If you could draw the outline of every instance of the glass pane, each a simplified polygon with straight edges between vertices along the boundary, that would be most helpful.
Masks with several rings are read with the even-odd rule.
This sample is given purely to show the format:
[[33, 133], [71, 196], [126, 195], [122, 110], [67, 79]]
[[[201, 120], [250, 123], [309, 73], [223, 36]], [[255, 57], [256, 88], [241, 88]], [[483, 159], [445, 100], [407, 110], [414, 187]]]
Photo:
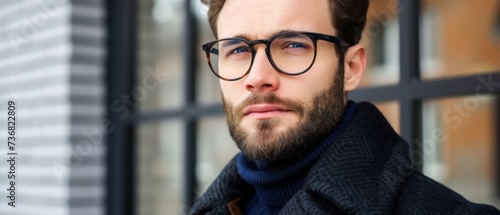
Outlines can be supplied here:
[[198, 193], [199, 195], [203, 194], [225, 166], [239, 151], [235, 144], [231, 138], [229, 132], [224, 116], [209, 118], [202, 119], [199, 123], [198, 144], [198, 160], [196, 172], [199, 183], [200, 189]]
[[494, 153], [495, 133], [494, 129], [495, 103], [492, 96], [474, 96], [459, 97], [425, 101], [423, 105], [423, 143], [423, 173], [446, 185], [470, 200], [476, 202], [492, 204], [499, 208], [500, 200], [493, 197], [494, 185]]
[[182, 75], [184, 70], [182, 57], [183, 11], [182, 1], [163, 1], [146, 0], [142, 1], [138, 1], [138, 30], [137, 34], [138, 44], [138, 64], [136, 68], [138, 72], [137, 81], [130, 96], [140, 103], [140, 110], [163, 109], [179, 108], [182, 104]]
[[212, 104], [221, 102], [221, 91], [219, 83], [219, 79], [213, 74], [208, 65], [206, 58], [205, 52], [202, 51], [201, 46], [203, 44], [215, 40], [215, 38], [209, 25], [206, 12], [208, 9], [201, 5], [200, 1], [196, 1], [195, 5], [199, 5], [197, 11], [199, 23], [199, 27], [198, 29], [199, 33], [198, 44], [199, 49], [197, 75], [197, 92], [196, 90], [197, 95], [196, 99], [197, 103], [202, 104]]
[[399, 9], [397, 0], [378, 0], [376, 1], [370, 1], [370, 7], [368, 11], [367, 21], [361, 43], [366, 47], [368, 59], [366, 73], [360, 84], [360, 87], [378, 86], [398, 84], [400, 75], [399, 72], [399, 25], [398, 19]]
[[396, 132], [400, 135], [400, 105], [398, 101], [390, 101], [388, 102], [384, 102], [374, 103], [374, 104], [382, 113]]
[[421, 64], [422, 72], [421, 77], [424, 79], [432, 79], [457, 76], [472, 75], [480, 73], [500, 71], [500, 1], [496, 0], [485, 0], [480, 2], [471, 0], [461, 1], [447, 1], [423, 0], [421, 12]]
[[142, 124], [138, 126], [137, 145], [137, 198], [137, 214], [162, 215], [166, 212], [169, 214], [183, 214], [182, 199], [182, 191], [183, 183], [182, 179], [183, 169], [183, 129], [181, 121], [170, 121], [161, 123], [147, 124]]

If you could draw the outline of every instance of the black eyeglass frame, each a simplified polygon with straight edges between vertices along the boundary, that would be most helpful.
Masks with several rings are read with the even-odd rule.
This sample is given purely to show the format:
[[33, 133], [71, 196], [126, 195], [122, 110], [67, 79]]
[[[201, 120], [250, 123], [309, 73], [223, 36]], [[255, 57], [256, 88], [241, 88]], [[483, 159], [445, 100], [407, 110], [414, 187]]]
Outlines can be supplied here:
[[[317, 41], [322, 40], [333, 43], [340, 49], [340, 54], [344, 54], [351, 45], [349, 44], [339, 37], [320, 33], [309, 32], [299, 31], [301, 32], [290, 31], [281, 33], [275, 35], [269, 39], [265, 40], [259, 40], [249, 41], [245, 39], [241, 38], [226, 38], [206, 43], [202, 45], [203, 52], [205, 51], [208, 64], [213, 73], [219, 78], [226, 81], [236, 81], [241, 79], [247, 75], [250, 71], [253, 65], [254, 59], [256, 54], [256, 50], [254, 46], [258, 44], [266, 44], [265, 52], [267, 57], [273, 68], [279, 72], [287, 75], [294, 76], [300, 75], [308, 71], [314, 64], [316, 59], [317, 49]], [[312, 40], [314, 47], [314, 57], [311, 63], [304, 71], [297, 73], [289, 73], [282, 70], [276, 65], [272, 59], [269, 49], [270, 45], [275, 38], [286, 34], [302, 34], [308, 36]], [[248, 69], [241, 77], [229, 79], [221, 76], [216, 72], [211, 63], [210, 54], [212, 50], [212, 46], [219, 42], [228, 40], [238, 40], [243, 42], [251, 48], [251, 52], [252, 56], [250, 65]]]

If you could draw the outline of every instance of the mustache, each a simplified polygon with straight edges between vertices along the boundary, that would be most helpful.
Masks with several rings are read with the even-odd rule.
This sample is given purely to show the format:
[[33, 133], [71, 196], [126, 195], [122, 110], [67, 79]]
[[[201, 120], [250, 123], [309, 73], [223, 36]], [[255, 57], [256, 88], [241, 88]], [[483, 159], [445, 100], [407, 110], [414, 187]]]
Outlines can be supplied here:
[[296, 101], [289, 99], [281, 98], [277, 96], [273, 93], [267, 93], [263, 94], [251, 94], [251, 96], [244, 100], [241, 104], [237, 106], [234, 110], [235, 115], [239, 118], [243, 116], [244, 109], [249, 106], [252, 105], [264, 103], [280, 105], [289, 110], [298, 113], [301, 118], [304, 114], [304, 106], [302, 102]]

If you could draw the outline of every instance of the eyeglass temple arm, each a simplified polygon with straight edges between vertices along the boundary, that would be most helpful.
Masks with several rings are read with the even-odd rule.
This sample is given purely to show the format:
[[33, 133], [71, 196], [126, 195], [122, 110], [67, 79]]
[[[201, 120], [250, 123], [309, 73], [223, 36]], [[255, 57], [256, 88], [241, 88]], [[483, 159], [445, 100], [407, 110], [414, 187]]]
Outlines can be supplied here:
[[333, 42], [345, 48], [347, 48], [351, 46], [350, 44], [346, 42], [342, 39], [338, 37], [332, 36], [321, 34], [319, 35], [322, 39]]
[[219, 53], [218, 49], [212, 47], [207, 44], [206, 44], [202, 46], [202, 48], [204, 51], [208, 51], [206, 50], [209, 49], [208, 52], [214, 54], [218, 55]]

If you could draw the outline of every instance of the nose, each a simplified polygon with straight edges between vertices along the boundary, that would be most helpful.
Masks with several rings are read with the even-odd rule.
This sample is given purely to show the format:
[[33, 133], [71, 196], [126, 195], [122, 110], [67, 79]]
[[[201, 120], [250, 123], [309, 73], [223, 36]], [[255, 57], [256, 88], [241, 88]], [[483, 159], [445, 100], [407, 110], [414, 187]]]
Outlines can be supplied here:
[[265, 52], [265, 46], [262, 46], [257, 49], [252, 67], [249, 73], [245, 79], [244, 83], [246, 90], [253, 92], [251, 93], [256, 93], [269, 92], [274, 91], [278, 89], [280, 84], [278, 71], [275, 70], [267, 56]]

